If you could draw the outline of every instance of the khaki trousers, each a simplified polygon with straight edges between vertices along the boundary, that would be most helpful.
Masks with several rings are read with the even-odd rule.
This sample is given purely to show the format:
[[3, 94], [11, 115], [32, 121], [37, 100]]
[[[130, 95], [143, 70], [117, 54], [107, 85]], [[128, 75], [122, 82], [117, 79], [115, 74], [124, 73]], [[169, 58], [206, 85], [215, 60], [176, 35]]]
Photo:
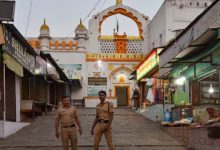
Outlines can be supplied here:
[[97, 123], [95, 130], [95, 137], [94, 146], [94, 150], [99, 150], [99, 145], [103, 134], [105, 135], [106, 139], [109, 149], [110, 150], [115, 150], [114, 147], [113, 143], [112, 142], [112, 132], [111, 127], [107, 128], [107, 125], [109, 124], [103, 123]]
[[69, 142], [70, 140], [72, 150], [77, 150], [77, 134], [76, 129], [75, 127], [69, 128], [62, 128], [61, 126], [61, 137], [63, 148], [63, 150], [68, 150]]

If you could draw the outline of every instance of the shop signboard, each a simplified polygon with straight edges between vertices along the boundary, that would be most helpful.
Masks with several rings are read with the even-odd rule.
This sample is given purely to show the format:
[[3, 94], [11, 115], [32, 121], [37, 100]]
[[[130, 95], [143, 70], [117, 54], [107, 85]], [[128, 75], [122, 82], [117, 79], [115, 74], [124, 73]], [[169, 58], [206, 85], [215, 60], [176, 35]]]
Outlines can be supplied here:
[[26, 69], [32, 73], [33, 75], [35, 72], [35, 56], [28, 52], [27, 49], [24, 44], [21, 43], [6, 26], [3, 26], [4, 33], [5, 39], [5, 44], [3, 44], [2, 49], [11, 56], [20, 64]]
[[137, 80], [139, 80], [143, 77], [153, 69], [157, 66], [159, 61], [158, 60], [157, 54], [157, 50], [156, 50], [152, 52], [140, 66], [138, 67], [137, 72]]
[[193, 75], [198, 76], [202, 74], [211, 67], [213, 66], [209, 63], [198, 63], [196, 64], [191, 66], [183, 65], [178, 65], [174, 66], [172, 71], [171, 74], [174, 78], [177, 78], [183, 76], [187, 78], [190, 78], [195, 76]]
[[107, 85], [107, 78], [105, 77], [88, 77], [88, 85], [93, 85], [100, 86]]
[[196, 66], [196, 75], [201, 75], [202, 74], [207, 70], [212, 67], [212, 64], [210, 63], [197, 63]]
[[59, 64], [59, 66], [63, 71], [69, 79], [82, 79], [82, 64]]
[[46, 75], [47, 69], [47, 62], [39, 56], [37, 56], [36, 59], [36, 61], [35, 74], [40, 75]]
[[175, 78], [181, 76], [182, 72], [188, 69], [188, 66], [184, 65], [174, 65], [172, 68], [171, 75]]
[[107, 78], [105, 77], [88, 77], [88, 96], [98, 96], [98, 92], [101, 90], [103, 90], [107, 91]]

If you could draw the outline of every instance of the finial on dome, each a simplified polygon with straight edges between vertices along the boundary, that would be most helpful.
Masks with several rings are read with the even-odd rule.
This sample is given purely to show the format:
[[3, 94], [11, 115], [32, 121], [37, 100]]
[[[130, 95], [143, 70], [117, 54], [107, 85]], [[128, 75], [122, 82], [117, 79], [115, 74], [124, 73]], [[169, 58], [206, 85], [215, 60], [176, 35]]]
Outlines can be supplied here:
[[77, 27], [76, 29], [80, 30], [84, 30], [85, 28], [85, 27], [82, 22], [82, 19], [80, 17], [80, 23]]
[[122, 4], [122, 0], [116, 0], [116, 5], [118, 5]]
[[46, 23], [46, 19], [44, 17], [44, 22], [42, 26], [41, 24], [40, 30], [49, 30], [49, 27]]

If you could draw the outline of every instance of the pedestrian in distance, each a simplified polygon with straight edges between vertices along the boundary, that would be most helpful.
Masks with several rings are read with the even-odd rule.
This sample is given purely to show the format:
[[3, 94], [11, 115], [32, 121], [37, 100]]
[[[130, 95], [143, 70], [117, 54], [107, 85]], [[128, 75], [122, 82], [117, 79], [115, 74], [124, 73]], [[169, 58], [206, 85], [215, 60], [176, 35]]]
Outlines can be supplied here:
[[112, 130], [111, 125], [113, 118], [114, 112], [113, 108], [113, 104], [110, 102], [105, 101], [106, 97], [106, 92], [104, 91], [99, 91], [99, 96], [100, 102], [96, 107], [96, 117], [93, 124], [91, 131], [91, 135], [94, 135], [94, 150], [99, 150], [99, 145], [103, 134], [104, 134], [108, 144], [109, 150], [115, 150], [112, 140]]
[[61, 100], [62, 100], [62, 107], [61, 107], [57, 110], [55, 124], [55, 133], [57, 138], [59, 139], [61, 135], [62, 147], [63, 145], [63, 150], [68, 150], [69, 144], [70, 141], [71, 145], [72, 150], [77, 150], [77, 132], [76, 125], [78, 126], [78, 130], [80, 135], [82, 134], [82, 130], [79, 118], [77, 111], [75, 107], [70, 105], [70, 97], [68, 96], [63, 96]]
[[[136, 109], [138, 109], [140, 104], [138, 103], [140, 103], [139, 100], [140, 96], [139, 92], [137, 88], [135, 88], [133, 92], [132, 98], [134, 102], [133, 102], [136, 106]], [[135, 103], [136, 103], [137, 104], [135, 104]]]

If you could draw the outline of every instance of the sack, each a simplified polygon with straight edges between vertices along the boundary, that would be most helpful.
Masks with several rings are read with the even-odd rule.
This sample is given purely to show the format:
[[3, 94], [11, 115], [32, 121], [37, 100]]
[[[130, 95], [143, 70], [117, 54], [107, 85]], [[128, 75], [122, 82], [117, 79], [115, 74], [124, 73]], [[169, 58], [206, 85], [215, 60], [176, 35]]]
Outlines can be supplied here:
[[139, 98], [139, 95], [133, 95], [134, 100], [135, 99]]

